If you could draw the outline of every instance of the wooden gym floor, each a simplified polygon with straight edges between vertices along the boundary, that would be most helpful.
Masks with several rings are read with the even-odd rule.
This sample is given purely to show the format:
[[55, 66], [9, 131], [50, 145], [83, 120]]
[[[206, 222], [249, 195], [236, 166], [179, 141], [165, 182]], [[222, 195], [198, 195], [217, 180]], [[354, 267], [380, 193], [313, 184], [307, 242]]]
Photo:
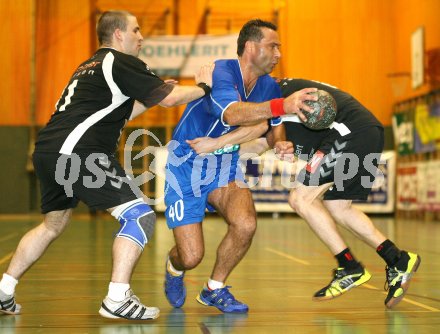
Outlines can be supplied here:
[[[168, 230], [163, 218], [159, 218], [154, 239], [146, 248], [134, 275], [131, 287], [145, 304], [157, 306], [162, 310], [159, 319], [147, 322], [115, 321], [99, 317], [98, 310], [106, 293], [110, 274], [112, 236], [119, 226], [110, 216], [104, 215], [98, 219], [76, 216], [62, 237], [53, 244], [45, 255], [22, 279], [17, 288], [17, 301], [23, 305], [22, 314], [17, 316], [0, 315], [0, 334], [23, 333], [116, 333], [127, 334], [150, 333], [341, 333], [436, 333], [440, 328], [440, 241], [440, 222], [397, 221], [388, 217], [374, 217], [375, 225], [401, 248], [417, 252], [422, 256], [422, 262], [405, 299], [392, 311], [384, 308], [384, 263], [373, 250], [343, 230], [344, 236], [357, 258], [362, 261], [374, 276], [368, 283], [332, 301], [316, 302], [311, 300], [312, 294], [329, 282], [336, 261], [303, 221], [294, 215], [287, 215], [277, 219], [267, 216], [259, 217], [259, 226], [252, 246], [247, 255], [232, 274], [227, 283], [233, 286], [232, 291], [237, 298], [250, 304], [250, 312], [246, 315], [223, 314], [216, 309], [198, 304], [194, 297], [209, 276], [214, 259], [216, 246], [225, 230], [225, 225], [215, 216], [209, 216], [204, 223], [206, 250], [205, 258], [198, 268], [187, 273], [185, 280], [188, 291], [187, 301], [182, 309], [174, 309], [168, 305], [163, 293], [164, 262], [167, 251], [172, 245], [172, 232]], [[18, 242], [24, 232], [39, 223], [40, 216], [17, 217], [9, 216], [0, 218], [0, 273], [4, 272]]]

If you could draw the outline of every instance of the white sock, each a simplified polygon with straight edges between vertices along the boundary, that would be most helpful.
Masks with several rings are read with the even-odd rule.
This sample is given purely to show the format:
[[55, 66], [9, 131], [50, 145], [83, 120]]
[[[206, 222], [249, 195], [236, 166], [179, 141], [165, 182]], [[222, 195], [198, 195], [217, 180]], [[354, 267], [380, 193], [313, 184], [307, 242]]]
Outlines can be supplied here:
[[18, 280], [17, 280], [13, 277], [5, 273], [4, 272], [2, 280], [0, 282], [0, 290], [1, 290], [7, 295], [11, 295], [15, 293], [15, 288], [18, 283]]
[[167, 268], [168, 272], [174, 276], [179, 276], [183, 275], [184, 271], [180, 271], [174, 268], [168, 256], [167, 264]]
[[210, 290], [214, 290], [219, 289], [224, 287], [224, 282], [220, 282], [215, 280], [209, 279], [207, 285], [208, 289]]
[[115, 301], [121, 301], [125, 299], [126, 295], [125, 296], [126, 291], [130, 289], [130, 285], [125, 283], [117, 283], [111, 282], [109, 283], [108, 296], [109, 298]]

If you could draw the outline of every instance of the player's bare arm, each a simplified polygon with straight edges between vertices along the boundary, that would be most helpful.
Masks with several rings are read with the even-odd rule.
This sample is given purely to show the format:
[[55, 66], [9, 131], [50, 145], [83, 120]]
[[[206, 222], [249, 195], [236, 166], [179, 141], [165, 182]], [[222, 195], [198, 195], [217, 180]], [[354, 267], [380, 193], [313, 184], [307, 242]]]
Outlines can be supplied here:
[[138, 101], [135, 101], [132, 112], [130, 116], [130, 120], [131, 120], [138, 116], [147, 110], [147, 108], [145, 105]]
[[318, 98], [308, 93], [317, 91], [317, 88], [305, 88], [292, 94], [287, 98], [268, 101], [261, 103], [239, 102], [231, 104], [225, 111], [223, 117], [225, 122], [231, 126], [242, 125], [250, 125], [263, 120], [286, 114], [297, 114], [304, 122], [306, 118], [300, 110], [303, 110], [311, 112], [313, 110], [303, 102], [309, 100], [315, 102]]
[[294, 146], [292, 142], [286, 140], [285, 128], [283, 124], [272, 128], [266, 135], [268, 146], [273, 148], [275, 153], [280, 160], [290, 161], [293, 162], [294, 160]]
[[[205, 96], [206, 92], [204, 89], [198, 86], [187, 86], [175, 85], [173, 89], [159, 104], [164, 107], [170, 107], [183, 104], [186, 104], [204, 96]], [[203, 65], [195, 76], [195, 80], [196, 84], [205, 83], [208, 87], [212, 87], [212, 73], [215, 67], [214, 63], [208, 63], [210, 64]]]
[[261, 137], [250, 141], [249, 141], [240, 145], [240, 150], [239, 152], [240, 156], [245, 154], [249, 154], [250, 153], [260, 155], [262, 154], [270, 148], [265, 137]]
[[210, 153], [216, 150], [224, 147], [228, 145], [242, 144], [243, 143], [254, 140], [264, 134], [267, 130], [268, 126], [266, 121], [263, 121], [254, 125], [242, 126], [226, 134], [216, 138], [206, 137], [200, 137], [190, 140], [186, 141], [197, 154], [203, 154]]

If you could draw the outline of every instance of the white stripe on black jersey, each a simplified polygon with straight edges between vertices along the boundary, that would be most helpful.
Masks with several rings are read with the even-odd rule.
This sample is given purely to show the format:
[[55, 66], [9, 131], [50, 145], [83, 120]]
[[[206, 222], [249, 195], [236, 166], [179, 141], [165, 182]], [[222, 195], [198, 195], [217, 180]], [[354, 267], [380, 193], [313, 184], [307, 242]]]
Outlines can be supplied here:
[[75, 128], [68, 136], [62, 146], [59, 153], [71, 155], [74, 147], [87, 130], [126, 101], [129, 97], [124, 95], [113, 80], [113, 76], [112, 73], [114, 58], [113, 54], [109, 52], [104, 58], [102, 66], [104, 77], [112, 94], [111, 105], [103, 109], [97, 111], [75, 127]]
[[152, 72], [144, 62], [137, 58], [109, 48], [101, 48], [89, 59], [80, 65], [74, 73], [56, 105], [57, 109], [52, 116], [46, 127], [41, 130], [37, 139], [35, 151], [69, 154], [76, 151], [86, 151], [108, 153], [114, 153], [120, 133], [130, 116], [135, 99], [141, 102], [147, 107], [155, 105], [165, 98], [172, 90], [173, 86], [165, 83]]

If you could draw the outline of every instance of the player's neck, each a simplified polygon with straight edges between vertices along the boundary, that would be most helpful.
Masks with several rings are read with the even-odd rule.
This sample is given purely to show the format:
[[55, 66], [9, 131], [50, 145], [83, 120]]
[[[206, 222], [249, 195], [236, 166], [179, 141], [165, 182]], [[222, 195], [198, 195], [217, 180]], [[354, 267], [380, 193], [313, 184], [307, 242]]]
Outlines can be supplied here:
[[120, 52], [124, 52], [122, 43], [120, 43], [117, 39], [113, 38], [112, 40], [102, 44], [100, 47], [101, 48], [107, 48], [115, 50]]
[[256, 83], [259, 76], [260, 76], [255, 70], [251, 63], [246, 61], [245, 59], [239, 57], [238, 59], [242, 76], [244, 87], [246, 91], [246, 94], [249, 94], [252, 90]]
[[119, 50], [115, 47], [111, 45], [101, 45], [100, 48], [104, 48], [111, 49], [118, 51], [121, 51]]

